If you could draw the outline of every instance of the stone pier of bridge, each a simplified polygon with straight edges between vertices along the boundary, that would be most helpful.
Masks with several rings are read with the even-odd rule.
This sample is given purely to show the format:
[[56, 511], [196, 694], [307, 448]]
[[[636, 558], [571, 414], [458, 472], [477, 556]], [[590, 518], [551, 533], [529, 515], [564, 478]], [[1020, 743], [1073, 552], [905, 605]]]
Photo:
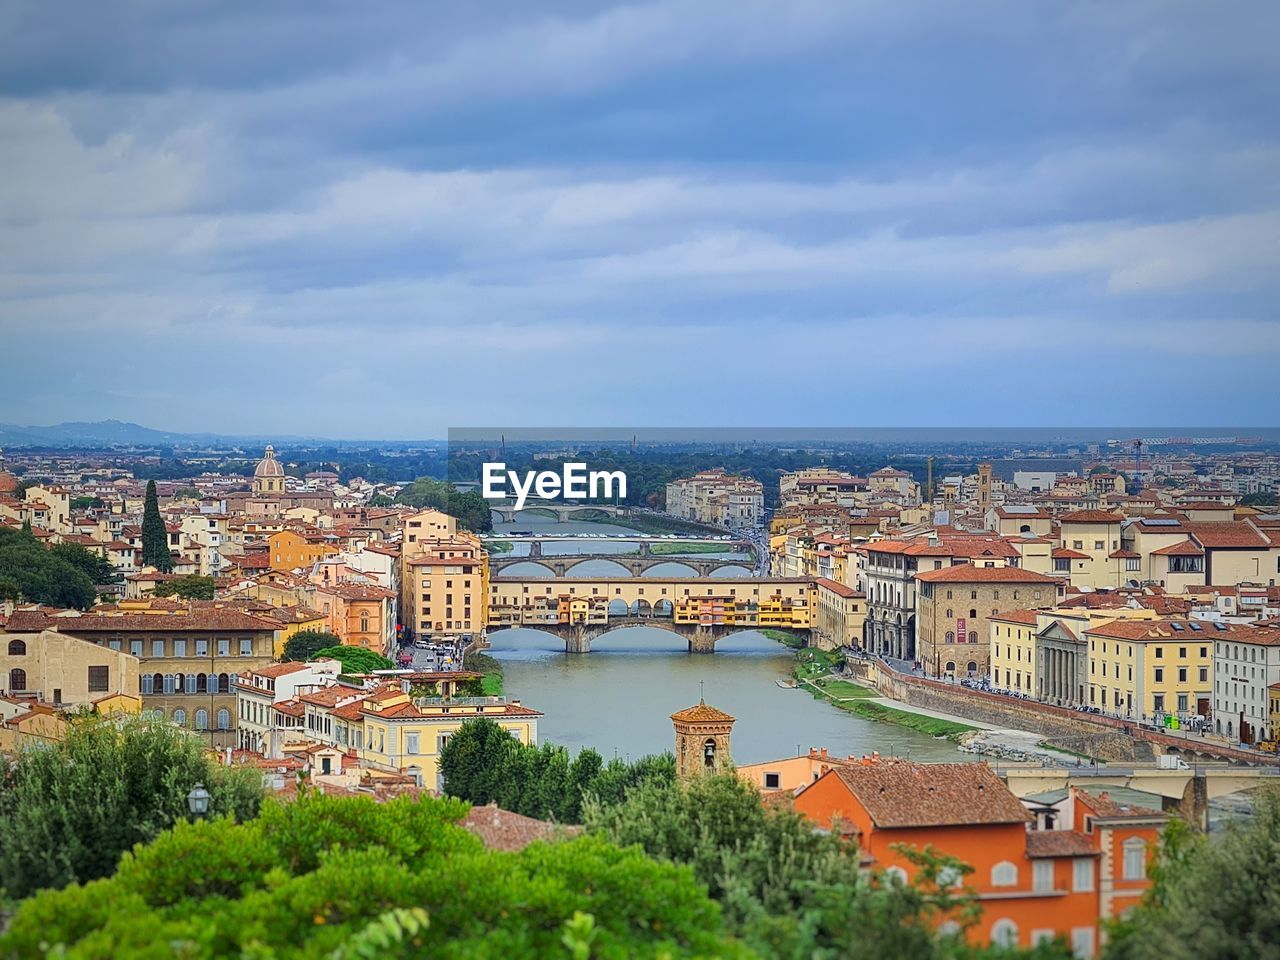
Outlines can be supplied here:
[[593, 641], [603, 635], [618, 629], [635, 626], [652, 627], [674, 633], [686, 639], [690, 653], [703, 654], [714, 654], [716, 642], [731, 634], [751, 628], [710, 625], [676, 624], [668, 620], [640, 617], [614, 618], [607, 624], [547, 625], [529, 625], [536, 629], [555, 634], [564, 640], [566, 653], [575, 654], [590, 654]]

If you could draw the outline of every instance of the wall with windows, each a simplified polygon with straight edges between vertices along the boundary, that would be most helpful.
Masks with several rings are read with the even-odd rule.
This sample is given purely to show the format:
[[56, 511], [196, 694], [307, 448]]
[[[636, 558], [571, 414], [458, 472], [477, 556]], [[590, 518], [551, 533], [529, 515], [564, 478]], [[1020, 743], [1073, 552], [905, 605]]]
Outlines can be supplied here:
[[0, 633], [0, 691], [9, 694], [25, 691], [37, 693], [44, 702], [71, 707], [90, 704], [94, 701], [112, 694], [138, 694], [139, 660], [127, 653], [105, 647], [51, 630], [23, 635]]

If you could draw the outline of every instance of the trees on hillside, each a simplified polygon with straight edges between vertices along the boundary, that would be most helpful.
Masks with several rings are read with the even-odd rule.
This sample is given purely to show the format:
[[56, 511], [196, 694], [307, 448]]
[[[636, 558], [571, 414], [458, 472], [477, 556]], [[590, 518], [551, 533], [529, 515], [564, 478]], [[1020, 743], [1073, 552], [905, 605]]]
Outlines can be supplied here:
[[476, 533], [492, 531], [492, 514], [488, 503], [479, 491], [459, 492], [447, 481], [426, 477], [421, 477], [399, 491], [396, 502], [422, 509], [430, 508], [442, 511], [456, 518], [462, 527]]
[[297, 632], [285, 642], [282, 660], [302, 662], [314, 659], [317, 653], [321, 650], [342, 644], [340, 638], [330, 632], [314, 630], [305, 630]]
[[212, 600], [215, 596], [215, 581], [213, 577], [192, 574], [179, 577], [173, 580], [157, 584], [154, 592], [157, 597], [175, 597], [179, 599], [196, 600]]
[[489, 718], [468, 720], [449, 740], [441, 753], [440, 767], [448, 794], [478, 805], [495, 802], [507, 810], [562, 823], [580, 823], [585, 798], [594, 795], [606, 803], [618, 802], [631, 787], [653, 781], [670, 784], [674, 779], [674, 758], [670, 755], [644, 757], [632, 764], [616, 758], [606, 764], [597, 752], [587, 747], [571, 760], [565, 748], [546, 743], [540, 746], [521, 744]]
[[141, 537], [142, 537], [142, 562], [144, 566], [152, 566], [161, 572], [171, 572], [173, 564], [171, 552], [168, 545], [168, 533], [159, 509], [155, 480], [149, 480], [146, 489]]
[[94, 604], [97, 594], [93, 579], [71, 560], [67, 560], [68, 552], [47, 549], [34, 537], [29, 526], [20, 529], [0, 528], [0, 598], [87, 610]]
[[656, 862], [637, 849], [621, 849], [595, 836], [532, 845], [517, 854], [491, 851], [458, 824], [467, 808], [454, 800], [401, 798], [381, 805], [366, 797], [330, 797], [308, 790], [292, 803], [267, 802], [259, 819], [238, 825], [224, 819], [183, 824], [125, 856], [113, 878], [92, 885], [42, 893], [21, 904], [0, 941], [0, 955], [18, 957], [56, 955], [310, 958], [370, 956], [467, 960], [477, 957], [683, 958], [687, 957], [750, 958], [750, 952], [724, 933], [719, 910], [687, 869]]
[[137, 843], [146, 842], [188, 815], [187, 795], [198, 781], [210, 791], [212, 814], [243, 818], [255, 815], [262, 795], [261, 773], [256, 770], [231, 770], [216, 764], [204, 743], [162, 720], [137, 718], [121, 724], [92, 717], [75, 718], [65, 740], [42, 749], [21, 752], [0, 778], [0, 888], [7, 897], [24, 897], [41, 888], [84, 882], [111, 874], [121, 854]]

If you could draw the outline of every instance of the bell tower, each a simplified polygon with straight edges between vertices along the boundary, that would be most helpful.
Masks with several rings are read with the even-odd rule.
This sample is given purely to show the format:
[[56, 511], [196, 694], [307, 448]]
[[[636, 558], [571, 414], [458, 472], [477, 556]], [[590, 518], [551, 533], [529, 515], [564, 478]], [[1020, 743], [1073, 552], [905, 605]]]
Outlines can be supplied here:
[[687, 781], [701, 775], [719, 773], [731, 766], [730, 737], [735, 718], [700, 699], [699, 704], [671, 715], [675, 733], [676, 776], [679, 781]]
[[991, 501], [992, 463], [985, 462], [978, 464], [977, 505], [984, 511], [990, 507]]

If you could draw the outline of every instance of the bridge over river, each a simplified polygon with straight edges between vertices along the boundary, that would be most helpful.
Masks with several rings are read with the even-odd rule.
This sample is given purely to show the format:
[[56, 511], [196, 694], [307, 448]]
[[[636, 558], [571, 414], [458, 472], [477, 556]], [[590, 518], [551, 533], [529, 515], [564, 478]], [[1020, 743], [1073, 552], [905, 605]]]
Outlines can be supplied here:
[[525, 627], [551, 633], [564, 640], [567, 653], [589, 653], [592, 640], [610, 631], [635, 626], [655, 627], [687, 638], [690, 652], [712, 653], [718, 639], [743, 630], [780, 629], [807, 636], [816, 613], [816, 589], [814, 581], [802, 578], [731, 578], [607, 577], [581, 578], [511, 577], [496, 575], [490, 581], [489, 634], [505, 628]]
[[649, 570], [662, 565], [677, 564], [687, 568], [699, 577], [705, 577], [717, 570], [728, 567], [735, 567], [749, 573], [753, 562], [751, 559], [717, 558], [706, 558], [676, 554], [659, 556], [646, 555], [634, 556], [623, 554], [569, 554], [558, 556], [532, 555], [491, 558], [490, 569], [494, 575], [518, 564], [530, 564], [546, 569], [554, 578], [565, 578], [578, 565], [594, 561], [607, 561], [624, 569], [633, 577], [641, 577]]

